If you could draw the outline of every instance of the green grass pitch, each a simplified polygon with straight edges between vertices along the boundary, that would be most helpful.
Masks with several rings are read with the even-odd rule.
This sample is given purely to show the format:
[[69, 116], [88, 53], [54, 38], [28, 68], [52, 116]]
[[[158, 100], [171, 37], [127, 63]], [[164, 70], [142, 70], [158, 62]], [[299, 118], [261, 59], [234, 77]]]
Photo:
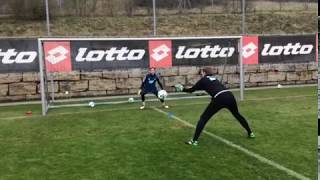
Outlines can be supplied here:
[[[4, 107], [0, 107], [0, 180], [54, 180], [111, 179], [186, 180], [191, 179], [202, 180], [259, 180], [265, 179], [276, 180], [297, 179], [285, 172], [262, 162], [206, 134], [201, 134], [199, 147], [187, 146], [183, 142], [190, 139], [194, 133], [194, 129], [168, 115], [157, 112], [151, 107], [156, 107], [194, 125], [209, 101], [209, 98], [168, 101], [169, 109], [161, 109], [160, 102], [153, 102], [147, 103], [147, 110], [139, 110], [140, 103], [109, 105], [99, 105], [94, 108], [86, 107], [63, 108], [50, 110], [48, 116], [40, 117], [40, 105], [27, 105]], [[230, 141], [311, 179], [317, 179], [317, 108], [316, 87], [305, 87], [302, 88], [277, 89], [246, 91], [245, 96], [246, 101], [238, 102], [240, 111], [248, 120], [256, 135], [256, 139], [248, 139], [243, 129], [227, 110], [222, 110], [209, 121], [205, 130]], [[33, 111], [33, 116], [24, 115], [28, 111]]]

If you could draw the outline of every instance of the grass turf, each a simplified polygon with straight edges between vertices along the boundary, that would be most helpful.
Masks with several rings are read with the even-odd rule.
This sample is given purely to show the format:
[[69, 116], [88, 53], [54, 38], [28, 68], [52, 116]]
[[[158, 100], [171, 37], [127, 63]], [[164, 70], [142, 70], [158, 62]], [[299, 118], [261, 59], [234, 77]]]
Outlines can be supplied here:
[[[185, 146], [182, 142], [192, 137], [194, 129], [187, 126], [165, 115], [159, 113], [150, 108], [143, 111], [137, 109], [139, 104], [130, 104], [98, 106], [94, 108], [83, 107], [55, 109], [50, 111], [48, 117], [40, 117], [40, 105], [0, 107], [0, 179], [130, 179], [247, 179], [295, 179], [284, 172], [267, 165], [204, 134], [200, 138], [200, 145], [196, 147]], [[317, 124], [316, 87], [278, 89], [247, 91], [245, 95], [247, 100], [239, 103], [240, 112], [247, 118], [257, 136], [254, 140], [247, 139], [244, 131], [229, 113], [225, 110], [221, 111], [208, 122], [206, 130], [244, 147], [297, 172], [312, 179], [316, 179], [317, 171]], [[209, 100], [205, 99], [169, 101], [171, 108], [167, 111], [188, 122], [195, 124]], [[34, 111], [32, 116], [27, 116], [23, 113], [30, 110]], [[148, 106], [160, 106], [159, 102], [151, 102]]]

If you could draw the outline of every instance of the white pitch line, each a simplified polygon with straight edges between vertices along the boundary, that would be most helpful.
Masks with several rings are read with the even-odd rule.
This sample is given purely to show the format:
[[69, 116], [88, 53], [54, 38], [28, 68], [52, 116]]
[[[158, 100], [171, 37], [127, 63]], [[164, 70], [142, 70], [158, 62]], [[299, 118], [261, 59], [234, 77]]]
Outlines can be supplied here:
[[[300, 180], [309, 180], [311, 179], [307, 177], [294, 171], [279, 164], [262, 156], [247, 149], [230, 141], [223, 138], [205, 130], [202, 132], [226, 144], [227, 145], [232, 147], [248, 155], [257, 159], [262, 162], [271, 166], [277, 169], [285, 172], [289, 175], [294, 177]], [[173, 118], [192, 128], [196, 128], [194, 125], [178, 117], [173, 115], [172, 118]], [[154, 110], [160, 113], [167, 115], [167, 112], [163, 111], [162, 110], [155, 107], [153, 107]]]

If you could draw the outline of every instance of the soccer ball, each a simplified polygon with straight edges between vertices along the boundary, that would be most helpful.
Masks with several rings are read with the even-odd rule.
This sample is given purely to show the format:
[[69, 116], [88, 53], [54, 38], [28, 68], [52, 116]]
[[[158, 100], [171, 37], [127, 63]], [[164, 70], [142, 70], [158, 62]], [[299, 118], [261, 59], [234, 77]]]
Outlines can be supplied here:
[[94, 106], [95, 108], [95, 104], [92, 100], [90, 103], [89, 101], [89, 106], [93, 108]]
[[167, 92], [164, 90], [160, 90], [158, 93], [158, 98], [161, 99], [165, 99], [167, 96]]
[[130, 103], [133, 103], [134, 101], [134, 97], [133, 99], [132, 97], [128, 99], [129, 104]]

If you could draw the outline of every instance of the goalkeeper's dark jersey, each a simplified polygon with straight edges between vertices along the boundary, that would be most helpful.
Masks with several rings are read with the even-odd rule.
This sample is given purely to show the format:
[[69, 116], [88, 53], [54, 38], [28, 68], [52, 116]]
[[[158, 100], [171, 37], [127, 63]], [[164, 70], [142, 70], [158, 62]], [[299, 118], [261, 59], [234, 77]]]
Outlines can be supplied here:
[[150, 74], [150, 73], [146, 75], [143, 80], [141, 85], [141, 89], [145, 91], [146, 92], [156, 92], [157, 90], [156, 83], [157, 81], [161, 89], [163, 89], [163, 87], [157, 75], [155, 74], [151, 75], [153, 74]]
[[193, 92], [197, 90], [203, 90], [207, 92], [207, 93], [213, 97], [217, 96], [219, 93], [223, 92], [228, 91], [225, 86], [221, 83], [220, 83], [216, 77], [208, 75], [206, 75], [206, 76], [202, 78], [191, 88], [184, 88], [183, 91], [186, 92]]

